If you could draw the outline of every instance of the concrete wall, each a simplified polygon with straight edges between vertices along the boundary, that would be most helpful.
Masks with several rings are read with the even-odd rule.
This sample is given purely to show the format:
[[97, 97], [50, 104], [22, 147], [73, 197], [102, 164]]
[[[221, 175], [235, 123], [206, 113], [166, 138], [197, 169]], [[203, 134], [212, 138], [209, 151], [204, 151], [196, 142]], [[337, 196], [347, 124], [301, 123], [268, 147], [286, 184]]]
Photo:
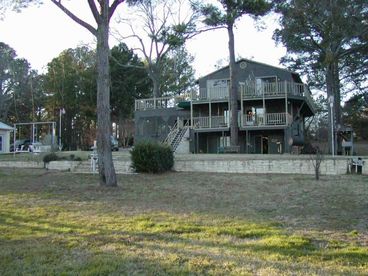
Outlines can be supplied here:
[[[277, 155], [246, 155], [216, 154], [206, 155], [208, 154], [177, 154], [175, 158], [174, 170], [181, 172], [208, 172], [233, 173], [282, 174], [314, 174], [314, 170], [313, 161], [307, 156]], [[321, 175], [342, 175], [347, 173], [347, 169], [349, 158], [345, 157], [336, 157], [335, 159], [327, 158], [321, 163]], [[80, 173], [91, 173], [90, 165], [90, 161], [77, 162], [75, 161], [53, 161], [48, 164], [48, 169], [70, 171]], [[132, 173], [130, 160], [128, 158], [124, 160], [114, 160], [115, 171], [119, 174]], [[25, 167], [28, 162], [0, 162], [0, 167], [6, 163], [10, 166], [16, 163]], [[363, 174], [368, 176], [368, 158], [363, 158], [365, 164], [363, 167]], [[43, 167], [43, 163], [31, 164], [35, 167]]]
[[37, 162], [19, 161], [0, 161], [0, 167], [7, 168], [44, 168], [44, 163], [42, 162]]
[[[259, 173], [257, 174], [272, 173], [297, 174], [314, 174], [314, 168], [312, 162], [308, 160], [297, 160], [299, 161], [291, 160], [248, 160], [244, 161], [236, 160], [210, 160], [188, 161], [180, 160], [175, 162], [175, 171], [192, 172], [196, 171], [199, 172], [214, 172], [237, 173]], [[346, 174], [347, 170], [347, 161], [333, 161], [329, 160], [322, 163], [321, 168], [321, 174], [330, 175]]]

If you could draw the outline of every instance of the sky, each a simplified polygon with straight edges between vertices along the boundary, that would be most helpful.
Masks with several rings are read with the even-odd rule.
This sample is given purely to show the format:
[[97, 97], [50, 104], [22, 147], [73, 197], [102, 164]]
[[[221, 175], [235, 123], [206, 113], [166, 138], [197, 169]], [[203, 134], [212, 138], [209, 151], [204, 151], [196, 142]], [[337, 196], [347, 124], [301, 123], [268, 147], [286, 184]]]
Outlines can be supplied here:
[[[6, 43], [16, 51], [18, 56], [27, 59], [33, 68], [42, 73], [46, 71], [47, 63], [60, 54], [63, 50], [87, 44], [94, 48], [95, 39], [88, 31], [74, 22], [53, 4], [48, 1], [43, 1], [46, 3], [38, 7], [28, 7], [19, 13], [8, 11], [0, 24], [0, 41]], [[275, 16], [269, 16], [264, 19], [266, 29], [258, 31], [250, 17], [244, 17], [237, 22], [237, 27], [235, 31], [235, 40], [236, 56], [251, 59], [279, 67], [279, 60], [286, 52], [285, 48], [276, 45], [272, 38], [273, 31], [277, 24]], [[215, 66], [221, 62], [225, 66], [228, 55], [228, 40], [226, 30], [215, 30], [198, 35], [187, 43], [187, 49], [195, 58], [193, 65], [197, 77], [203, 76], [215, 70]], [[65, 1], [70, 9], [92, 25], [93, 19], [86, 1]], [[113, 18], [111, 26], [115, 30], [123, 33], [127, 30], [122, 24], [117, 24]], [[122, 17], [127, 11], [128, 7], [123, 4], [117, 10]], [[110, 47], [119, 42], [111, 36]], [[132, 41], [123, 41], [130, 47], [134, 47]]]

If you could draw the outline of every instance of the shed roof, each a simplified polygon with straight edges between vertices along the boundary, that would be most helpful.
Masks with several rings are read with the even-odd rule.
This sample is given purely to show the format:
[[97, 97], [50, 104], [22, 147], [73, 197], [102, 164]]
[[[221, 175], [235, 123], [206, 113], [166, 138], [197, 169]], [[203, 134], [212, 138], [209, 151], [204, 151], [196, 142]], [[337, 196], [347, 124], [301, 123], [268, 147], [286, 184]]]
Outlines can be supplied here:
[[12, 131], [14, 128], [5, 124], [1, 122], [0, 123], [0, 130], [7, 130]]

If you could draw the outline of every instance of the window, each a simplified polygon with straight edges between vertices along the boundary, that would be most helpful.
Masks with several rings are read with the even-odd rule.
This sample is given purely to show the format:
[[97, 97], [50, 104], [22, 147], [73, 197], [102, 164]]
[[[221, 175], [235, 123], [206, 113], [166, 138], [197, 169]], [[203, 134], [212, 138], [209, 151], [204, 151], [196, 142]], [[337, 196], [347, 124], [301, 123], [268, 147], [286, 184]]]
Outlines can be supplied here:
[[225, 146], [230, 146], [230, 136], [221, 136], [220, 139], [220, 146], [227, 147]]
[[3, 150], [3, 136], [0, 135], [0, 152], [4, 151]]
[[207, 87], [210, 88], [218, 88], [216, 87], [221, 88], [219, 87], [224, 88], [230, 87], [229, 86], [229, 80], [227, 79], [215, 79], [213, 80], [207, 80]]

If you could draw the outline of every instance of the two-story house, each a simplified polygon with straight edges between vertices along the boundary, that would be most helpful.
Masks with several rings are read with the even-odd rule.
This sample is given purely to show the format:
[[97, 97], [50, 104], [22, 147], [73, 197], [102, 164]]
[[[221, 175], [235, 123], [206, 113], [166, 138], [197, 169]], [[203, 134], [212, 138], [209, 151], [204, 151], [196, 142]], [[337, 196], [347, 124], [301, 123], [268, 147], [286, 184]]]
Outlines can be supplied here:
[[[284, 69], [245, 59], [236, 62], [235, 79], [239, 85], [238, 102], [239, 144], [239, 151], [243, 153], [289, 153], [292, 146], [301, 146], [304, 142], [304, 122], [306, 118], [314, 115], [315, 111], [314, 103], [309, 90], [302, 82], [299, 75]], [[230, 126], [229, 77], [229, 67], [227, 66], [199, 79], [198, 81], [199, 89], [188, 97], [179, 99], [155, 99], [137, 100], [135, 117], [136, 127], [136, 141], [147, 139], [166, 140], [170, 143], [174, 140], [175, 147], [186, 137], [189, 146], [187, 151], [197, 153], [214, 153], [224, 151], [230, 144]], [[171, 105], [166, 104], [171, 100]], [[152, 132], [157, 132], [155, 137]]]

